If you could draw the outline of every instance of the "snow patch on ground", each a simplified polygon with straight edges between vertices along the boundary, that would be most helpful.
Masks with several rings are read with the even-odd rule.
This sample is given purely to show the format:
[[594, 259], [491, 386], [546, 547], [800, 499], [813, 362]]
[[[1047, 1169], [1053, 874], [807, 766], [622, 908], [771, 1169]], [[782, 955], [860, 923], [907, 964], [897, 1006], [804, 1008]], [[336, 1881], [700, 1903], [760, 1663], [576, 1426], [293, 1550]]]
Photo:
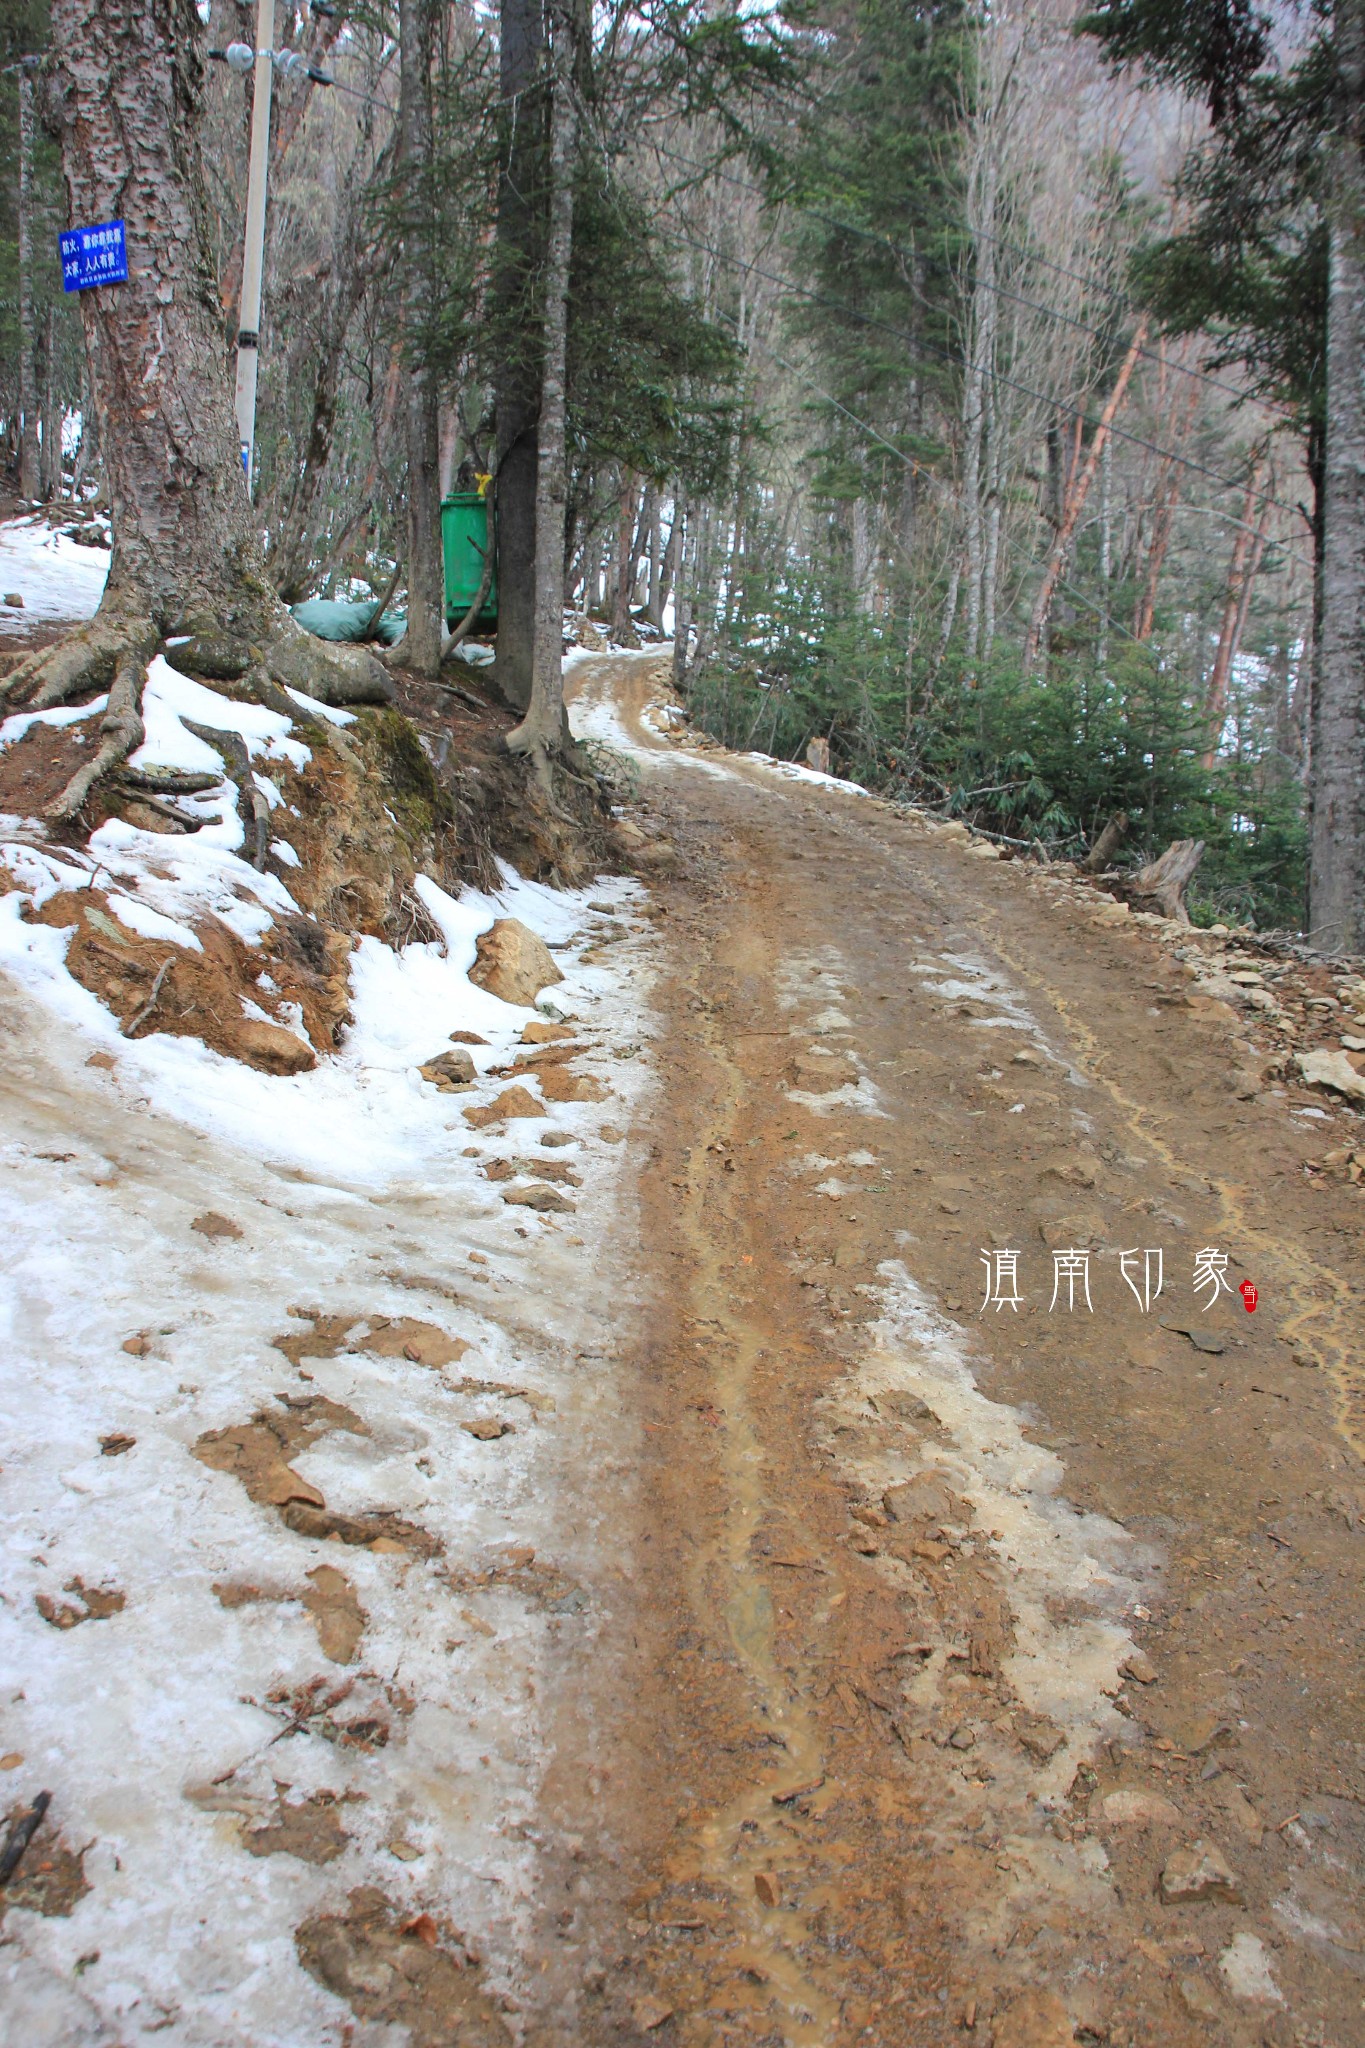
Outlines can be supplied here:
[[865, 787], [854, 782], [812, 769], [803, 764], [778, 758], [759, 752], [747, 752], [740, 758], [763, 767], [788, 780], [802, 782], [834, 790], [846, 794], [852, 794], [866, 797], [872, 794]]
[[[988, 1549], [1003, 1562], [1014, 1615], [1015, 1647], [1003, 1667], [1016, 1695], [1031, 1712], [1047, 1715], [1067, 1735], [1066, 1745], [1037, 1770], [1039, 1796], [1055, 1804], [1096, 1742], [1124, 1726], [1110, 1699], [1119, 1688], [1118, 1666], [1134, 1647], [1125, 1618], [1139, 1602], [1141, 1549], [1117, 1523], [1072, 1508], [1060, 1493], [1064, 1467], [1055, 1454], [1025, 1438], [1018, 1412], [979, 1393], [970, 1364], [967, 1331], [937, 1310], [899, 1261], [881, 1266], [884, 1310], [858, 1378], [864, 1394], [906, 1389], [925, 1401], [953, 1441], [947, 1448], [926, 1439], [919, 1447], [916, 1468], [938, 1472], [973, 1505], [977, 1527], [989, 1530]], [[1092, 1613], [1060, 1623], [1049, 1618], [1048, 1602], [1083, 1601]], [[883, 1487], [908, 1474], [898, 1470]]]
[[[642, 747], [624, 722], [613, 695], [612, 671], [602, 664], [601, 654], [580, 647], [571, 651], [564, 663], [566, 685], [572, 680], [574, 686], [569, 706], [570, 721], [576, 736], [608, 746], [628, 759], [666, 768], [680, 765], [697, 769], [717, 779], [734, 780], [734, 772], [711, 757], [689, 749], [679, 750], [669, 747]], [[657, 662], [667, 650], [657, 647], [613, 653], [612, 669], [627, 659]], [[663, 700], [646, 707], [643, 717], [647, 720], [662, 708]], [[663, 719], [654, 728], [661, 731], [668, 725]]]
[[0, 630], [19, 635], [39, 624], [88, 619], [98, 609], [109, 570], [110, 550], [87, 547], [52, 529], [41, 517], [0, 522], [0, 600], [17, 594], [23, 599], [22, 608], [0, 601]]
[[[939, 957], [911, 961], [910, 969], [926, 992], [946, 1002], [969, 1001], [987, 1005], [993, 1014], [970, 1020], [975, 1027], [986, 1029], [1013, 1029], [1026, 1033], [1036, 1050], [1052, 1065], [1061, 1069], [1075, 1088], [1088, 1089], [1090, 1082], [1072, 1062], [1057, 1055], [1022, 993], [1003, 973], [974, 955], [946, 952]], [[1089, 1120], [1073, 1111], [1082, 1126], [1089, 1128]]]

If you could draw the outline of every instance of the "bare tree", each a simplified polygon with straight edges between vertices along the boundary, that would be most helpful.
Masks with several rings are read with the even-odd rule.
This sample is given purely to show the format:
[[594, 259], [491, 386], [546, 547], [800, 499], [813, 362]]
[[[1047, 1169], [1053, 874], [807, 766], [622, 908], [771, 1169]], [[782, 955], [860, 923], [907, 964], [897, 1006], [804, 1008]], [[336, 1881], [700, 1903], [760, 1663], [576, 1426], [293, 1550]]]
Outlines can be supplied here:
[[1116, 415], [1121, 406], [1134, 369], [1145, 342], [1148, 324], [1145, 318], [1140, 321], [1116, 377], [1112, 391], [1102, 411], [1089, 450], [1066, 494], [1062, 517], [1035, 602], [1024, 646], [1024, 661], [1026, 668], [1036, 660], [1042, 636], [1046, 629], [1055, 592], [1066, 565], [1078, 522]]

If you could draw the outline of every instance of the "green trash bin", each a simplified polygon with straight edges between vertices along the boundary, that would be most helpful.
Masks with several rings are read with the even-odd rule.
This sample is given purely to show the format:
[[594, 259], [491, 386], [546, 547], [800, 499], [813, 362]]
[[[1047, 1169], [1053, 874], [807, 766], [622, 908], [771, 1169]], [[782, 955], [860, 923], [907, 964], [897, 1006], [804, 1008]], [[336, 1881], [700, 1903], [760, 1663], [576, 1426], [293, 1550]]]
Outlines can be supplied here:
[[[488, 542], [488, 504], [480, 491], [454, 492], [442, 502], [441, 515], [444, 565], [446, 618], [451, 630], [461, 621], [476, 598], [482, 582]], [[496, 569], [476, 625], [481, 628], [493, 627], [497, 619], [497, 587]]]

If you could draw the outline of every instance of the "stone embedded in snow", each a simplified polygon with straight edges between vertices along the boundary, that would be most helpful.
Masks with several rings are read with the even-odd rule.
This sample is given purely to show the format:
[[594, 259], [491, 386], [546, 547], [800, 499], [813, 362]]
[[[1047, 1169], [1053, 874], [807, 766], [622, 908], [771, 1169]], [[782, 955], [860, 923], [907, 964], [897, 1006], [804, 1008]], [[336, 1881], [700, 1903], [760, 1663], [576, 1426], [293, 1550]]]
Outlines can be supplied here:
[[1274, 1980], [1269, 1959], [1262, 1941], [1255, 1935], [1245, 1931], [1237, 1934], [1219, 1959], [1220, 1970], [1229, 1989], [1236, 1996], [1253, 2002], [1283, 2004], [1283, 1996]]
[[533, 1007], [539, 990], [565, 979], [543, 941], [517, 918], [499, 919], [476, 940], [476, 961], [469, 971], [469, 979], [500, 1000], [519, 1007]]
[[593, 1077], [576, 1074], [563, 1065], [538, 1068], [536, 1073], [545, 1101], [555, 1103], [578, 1102], [598, 1102], [606, 1099], [609, 1092], [605, 1086]]
[[1159, 1889], [1164, 1904], [1191, 1903], [1212, 1900], [1241, 1903], [1241, 1893], [1237, 1878], [1217, 1848], [1207, 1841], [1201, 1840], [1171, 1855], [1161, 1873]]
[[1181, 1817], [1179, 1807], [1161, 1794], [1134, 1788], [1121, 1788], [1106, 1795], [1102, 1803], [1104, 1819], [1112, 1825], [1128, 1825], [1144, 1827], [1153, 1825], [1166, 1826], [1177, 1824]]
[[240, 1239], [244, 1234], [240, 1225], [216, 1212], [207, 1211], [193, 1219], [190, 1227], [201, 1235], [211, 1238], [227, 1237]]
[[994, 2048], [1073, 2048], [1075, 2032], [1065, 2006], [1056, 1993], [1046, 1990], [1029, 1990], [1013, 2002], [1003, 2017], [996, 2022], [993, 2036]]
[[1365, 1103], [1365, 1076], [1356, 1071], [1346, 1053], [1341, 1051], [1318, 1050], [1297, 1056], [1299, 1074], [1308, 1085], [1328, 1088], [1354, 1101]]
[[241, 1838], [243, 1847], [253, 1856], [262, 1857], [285, 1853], [315, 1865], [327, 1864], [343, 1853], [350, 1840], [340, 1823], [343, 1804], [333, 1792], [324, 1790], [291, 1805], [282, 1792], [277, 1793], [276, 1812], [266, 1826], [245, 1831]]
[[464, 1112], [466, 1121], [475, 1128], [482, 1128], [507, 1119], [544, 1115], [544, 1104], [523, 1087], [514, 1086], [503, 1090], [501, 1094], [485, 1105], [469, 1108]]
[[262, 1020], [244, 1018], [232, 1023], [226, 1034], [232, 1053], [246, 1064], [258, 1070], [277, 1075], [291, 1075], [310, 1070], [316, 1065], [316, 1055], [310, 1044], [285, 1028]]
[[538, 1018], [526, 1023], [520, 1035], [520, 1042], [524, 1045], [544, 1045], [573, 1038], [575, 1034], [573, 1027], [567, 1024], [553, 1022], [543, 1018]]
[[418, 1067], [422, 1078], [445, 1090], [466, 1086], [476, 1079], [476, 1070], [471, 1054], [462, 1046], [456, 1045]]
[[330, 1661], [340, 1664], [352, 1663], [369, 1617], [351, 1583], [337, 1567], [323, 1564], [309, 1571], [310, 1591], [303, 1597], [302, 1604], [315, 1625], [321, 1650]]
[[3, 603], [8, 607], [16, 609], [24, 609], [24, 599], [21, 593], [11, 592], [4, 596]]
[[527, 1187], [508, 1191], [503, 1197], [504, 1203], [529, 1209], [541, 1213], [573, 1213], [575, 1205], [555, 1188], [545, 1183], [535, 1183]]

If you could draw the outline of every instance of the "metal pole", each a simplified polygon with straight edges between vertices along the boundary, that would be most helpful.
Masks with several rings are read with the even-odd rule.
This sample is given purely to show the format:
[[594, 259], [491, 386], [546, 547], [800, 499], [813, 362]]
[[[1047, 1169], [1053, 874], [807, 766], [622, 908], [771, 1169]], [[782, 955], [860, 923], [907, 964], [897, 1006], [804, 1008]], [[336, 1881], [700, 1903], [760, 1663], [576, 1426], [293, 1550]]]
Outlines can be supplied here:
[[250, 153], [236, 373], [236, 413], [248, 494], [253, 492], [253, 465], [263, 271], [275, 17], [275, 0], [257, 0], [253, 107], [250, 138]]

